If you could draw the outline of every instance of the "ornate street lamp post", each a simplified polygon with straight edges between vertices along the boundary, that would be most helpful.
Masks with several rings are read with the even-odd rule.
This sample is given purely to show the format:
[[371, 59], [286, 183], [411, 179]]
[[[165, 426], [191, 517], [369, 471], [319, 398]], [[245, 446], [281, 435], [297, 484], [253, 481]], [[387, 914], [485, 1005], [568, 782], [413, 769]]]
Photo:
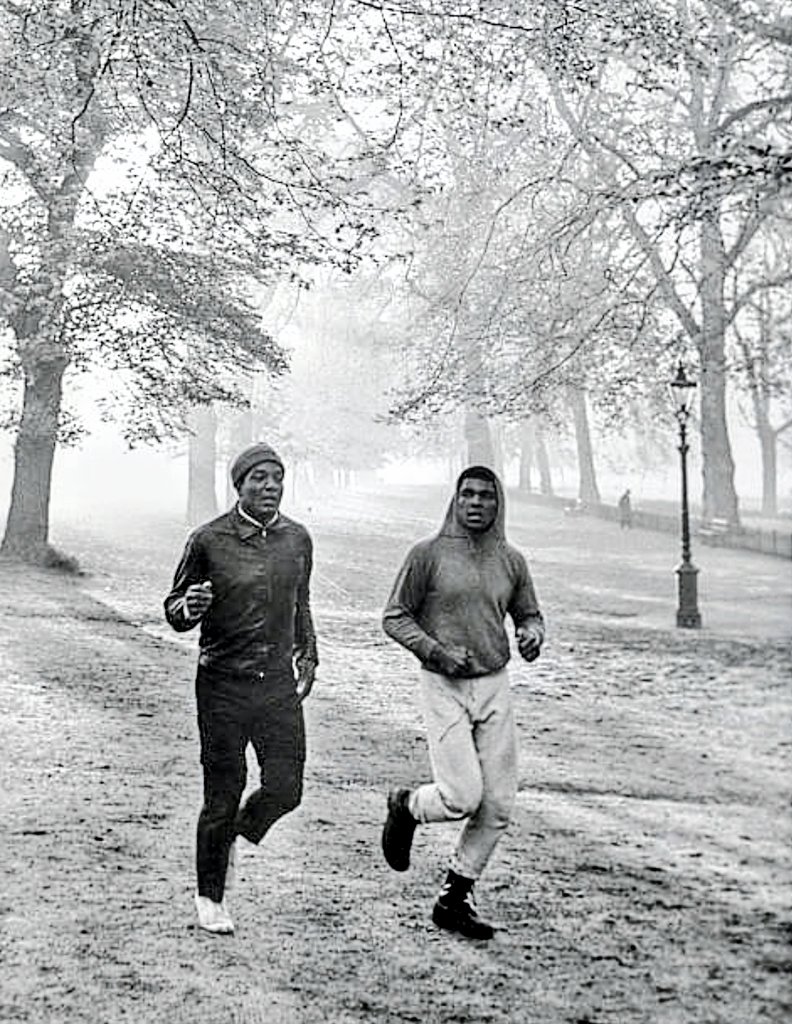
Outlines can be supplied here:
[[679, 426], [679, 446], [681, 469], [681, 526], [682, 560], [676, 571], [678, 579], [678, 605], [676, 621], [678, 627], [697, 628], [701, 627], [701, 617], [697, 603], [697, 578], [699, 570], [691, 561], [688, 497], [687, 458], [689, 447], [687, 439], [687, 427], [690, 414], [690, 409], [696, 384], [686, 376], [684, 365], [680, 362], [677, 369], [676, 377], [669, 383], [675, 406], [675, 413]]

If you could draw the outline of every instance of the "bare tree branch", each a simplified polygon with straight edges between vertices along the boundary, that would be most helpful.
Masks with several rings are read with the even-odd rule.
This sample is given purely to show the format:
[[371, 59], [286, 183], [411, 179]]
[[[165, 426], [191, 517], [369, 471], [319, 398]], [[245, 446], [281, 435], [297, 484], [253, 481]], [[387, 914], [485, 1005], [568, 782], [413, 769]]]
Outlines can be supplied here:
[[766, 21], [751, 12], [746, 11], [739, 0], [709, 0], [713, 5], [729, 15], [740, 28], [749, 30], [759, 37], [779, 43], [786, 46], [792, 46], [792, 18], [781, 18], [773, 22]]
[[786, 107], [792, 106], [792, 93], [787, 93], [782, 95], [754, 101], [734, 110], [721, 120], [713, 133], [715, 137], [725, 134], [734, 124], [745, 120], [755, 113], [765, 111], [772, 115], [776, 115]]

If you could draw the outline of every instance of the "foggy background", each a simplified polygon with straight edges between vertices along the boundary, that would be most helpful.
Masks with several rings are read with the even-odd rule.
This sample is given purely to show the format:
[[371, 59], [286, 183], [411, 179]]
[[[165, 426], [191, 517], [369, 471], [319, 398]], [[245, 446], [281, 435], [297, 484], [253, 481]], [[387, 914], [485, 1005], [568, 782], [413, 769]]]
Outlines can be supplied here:
[[[0, 848], [0, 1019], [43, 1024], [328, 1024], [417, 1021], [433, 1024], [788, 1024], [790, 1004], [792, 517], [792, 1], [776, 0], [0, 0]], [[276, 447], [286, 466], [283, 509], [306, 525], [316, 544], [311, 596], [321, 658], [316, 687], [305, 704], [309, 739], [305, 800], [243, 865], [234, 909], [238, 941], [200, 936], [193, 914], [195, 816], [202, 800], [194, 690], [197, 630], [176, 635], [161, 611], [188, 531], [232, 505], [227, 469], [236, 452], [259, 438]], [[460, 469], [476, 462], [500, 470], [507, 485], [508, 537], [527, 557], [548, 628], [541, 658], [508, 666], [521, 745], [517, 807], [509, 834], [477, 892], [484, 912], [503, 925], [486, 951], [433, 929], [429, 912], [453, 842], [448, 830], [418, 830], [414, 870], [399, 877], [383, 862], [380, 840], [388, 788], [425, 781], [430, 769], [411, 656], [383, 636], [380, 613], [408, 547], [438, 528]], [[680, 558], [680, 426], [687, 428], [693, 571], [675, 574]], [[681, 371], [694, 386], [689, 411], [674, 409], [668, 383]], [[698, 598], [702, 622], [679, 621], [683, 582]], [[620, 525], [615, 502], [629, 487], [635, 521]]]

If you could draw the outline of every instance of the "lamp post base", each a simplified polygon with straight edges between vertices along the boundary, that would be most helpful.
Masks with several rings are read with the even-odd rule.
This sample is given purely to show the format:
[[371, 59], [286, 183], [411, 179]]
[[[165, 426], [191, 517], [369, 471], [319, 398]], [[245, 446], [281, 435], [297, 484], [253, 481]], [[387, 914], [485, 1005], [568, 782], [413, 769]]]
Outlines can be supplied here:
[[676, 617], [676, 626], [683, 628], [701, 628], [702, 621], [697, 602], [697, 578], [699, 570], [690, 562], [683, 562], [675, 569], [678, 579], [678, 607]]
[[701, 614], [697, 611], [693, 612], [684, 612], [678, 609], [676, 617], [676, 626], [682, 628], [700, 628], [702, 624]]

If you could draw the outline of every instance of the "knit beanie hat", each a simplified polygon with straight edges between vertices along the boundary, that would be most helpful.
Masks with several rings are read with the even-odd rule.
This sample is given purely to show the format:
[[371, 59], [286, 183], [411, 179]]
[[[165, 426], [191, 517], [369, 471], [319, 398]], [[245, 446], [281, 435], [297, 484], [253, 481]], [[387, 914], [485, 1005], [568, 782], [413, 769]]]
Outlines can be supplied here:
[[280, 457], [272, 447], [262, 442], [258, 442], [249, 446], [237, 455], [232, 464], [230, 472], [233, 485], [237, 491], [241, 483], [249, 471], [256, 465], [265, 461], [274, 462], [284, 469], [283, 463]]

